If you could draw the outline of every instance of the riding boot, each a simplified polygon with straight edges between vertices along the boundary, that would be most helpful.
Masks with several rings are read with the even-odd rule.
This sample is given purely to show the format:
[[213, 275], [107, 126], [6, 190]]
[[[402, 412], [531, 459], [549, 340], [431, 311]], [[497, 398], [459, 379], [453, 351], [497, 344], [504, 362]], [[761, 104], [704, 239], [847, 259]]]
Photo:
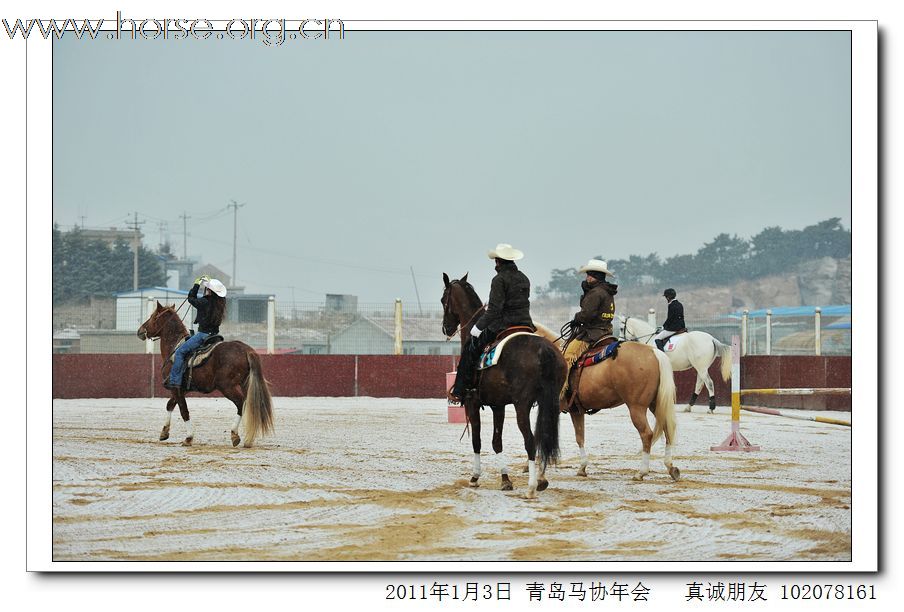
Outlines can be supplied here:
[[451, 391], [450, 395], [459, 401], [463, 400], [466, 392], [473, 384], [474, 373], [477, 361], [480, 356], [480, 351], [477, 340], [473, 338], [465, 346], [460, 359], [456, 372], [456, 379]]

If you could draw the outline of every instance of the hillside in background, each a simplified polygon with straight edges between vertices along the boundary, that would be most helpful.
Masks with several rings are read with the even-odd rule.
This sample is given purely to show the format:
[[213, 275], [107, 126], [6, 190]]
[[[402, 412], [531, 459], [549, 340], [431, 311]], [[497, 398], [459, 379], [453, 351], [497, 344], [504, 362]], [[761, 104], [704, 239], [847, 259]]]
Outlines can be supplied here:
[[[733, 312], [744, 309], [771, 308], [789, 306], [821, 306], [851, 303], [852, 281], [851, 255], [841, 259], [826, 257], [798, 263], [785, 273], [721, 284], [690, 286], [685, 287], [679, 284], [668, 285], [675, 288], [689, 318], [705, 317]], [[660, 320], [664, 317], [666, 302], [662, 295], [665, 286], [624, 286], [620, 285], [616, 299], [617, 313], [631, 316], [645, 316], [650, 308], [654, 308]], [[545, 295], [532, 299], [532, 310], [554, 312], [561, 309], [562, 315], [555, 317], [566, 321], [566, 313], [574, 313], [578, 304], [578, 298]]]

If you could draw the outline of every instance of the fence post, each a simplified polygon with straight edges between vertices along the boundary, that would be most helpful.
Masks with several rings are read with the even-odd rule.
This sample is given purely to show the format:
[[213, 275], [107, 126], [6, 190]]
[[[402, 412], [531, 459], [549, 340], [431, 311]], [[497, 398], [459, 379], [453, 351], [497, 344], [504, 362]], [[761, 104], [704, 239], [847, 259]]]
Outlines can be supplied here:
[[[146, 315], [146, 319], [149, 319], [153, 314], [155, 310], [155, 300], [152, 296], [147, 299]], [[145, 354], [154, 354], [154, 342], [149, 336], [145, 342]]]
[[275, 349], [275, 296], [268, 296], [267, 315], [267, 354], [273, 354]]
[[402, 350], [402, 302], [400, 298], [395, 299], [395, 322], [394, 345], [394, 355], [401, 355], [403, 351]]
[[765, 334], [766, 350], [765, 355], [771, 355], [772, 333], [772, 310], [770, 309], [766, 311], [766, 323]]
[[732, 407], [731, 418], [731, 427], [729, 436], [719, 445], [711, 447], [711, 451], [758, 451], [761, 447], [751, 444], [740, 432], [741, 391], [740, 360], [740, 342], [739, 337], [735, 335], [732, 340], [731, 400]]
[[741, 325], [740, 354], [743, 356], [747, 354], [748, 330], [749, 309], [744, 309], [742, 314]]
[[821, 308], [816, 306], [815, 311], [815, 353], [818, 357], [821, 355]]
[[651, 308], [648, 311], [648, 318], [647, 320], [649, 325], [654, 329], [656, 329], [656, 322], [655, 309]]

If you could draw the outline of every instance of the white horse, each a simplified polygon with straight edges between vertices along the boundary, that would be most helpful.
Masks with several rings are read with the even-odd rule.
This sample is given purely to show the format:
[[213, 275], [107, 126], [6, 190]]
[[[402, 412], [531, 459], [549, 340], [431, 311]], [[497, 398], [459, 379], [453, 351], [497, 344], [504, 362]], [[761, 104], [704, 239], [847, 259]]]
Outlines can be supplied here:
[[[693, 331], [668, 338], [665, 348], [674, 372], [681, 371], [693, 368], [698, 373], [695, 389], [684, 412], [690, 412], [704, 384], [709, 392], [709, 408], [712, 413], [715, 407], [715, 396], [713, 382], [707, 371], [717, 357], [721, 358], [721, 374], [724, 381], [728, 381], [731, 374], [731, 346], [722, 343], [706, 332]], [[618, 316], [621, 326], [621, 336], [626, 340], [643, 342], [655, 347], [654, 337], [657, 331], [641, 319]]]

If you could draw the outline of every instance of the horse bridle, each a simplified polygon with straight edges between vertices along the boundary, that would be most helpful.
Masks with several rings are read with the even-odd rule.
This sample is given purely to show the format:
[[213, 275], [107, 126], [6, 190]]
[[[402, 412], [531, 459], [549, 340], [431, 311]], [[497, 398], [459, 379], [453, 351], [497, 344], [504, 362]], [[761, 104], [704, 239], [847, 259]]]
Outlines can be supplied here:
[[[450, 282], [444, 293], [444, 299], [443, 303], [444, 311], [444, 323], [446, 315], [452, 314], [449, 309], [450, 297], [450, 290], [452, 285], [456, 284], [461, 285], [460, 279], [457, 279]], [[457, 334], [458, 334], [463, 327], [467, 327], [474, 319], [479, 314], [485, 309], [485, 305], [482, 305], [470, 318], [468, 321], [463, 324], [460, 323], [454, 331], [446, 337], [446, 342], [448, 342]]]
[[627, 322], [630, 317], [626, 317], [623, 319], [622, 332], [622, 337], [625, 341], [641, 341], [646, 343], [646, 340], [650, 338], [656, 334], [655, 331], [645, 335], [641, 336], [636, 335], [630, 340], [627, 337]]

